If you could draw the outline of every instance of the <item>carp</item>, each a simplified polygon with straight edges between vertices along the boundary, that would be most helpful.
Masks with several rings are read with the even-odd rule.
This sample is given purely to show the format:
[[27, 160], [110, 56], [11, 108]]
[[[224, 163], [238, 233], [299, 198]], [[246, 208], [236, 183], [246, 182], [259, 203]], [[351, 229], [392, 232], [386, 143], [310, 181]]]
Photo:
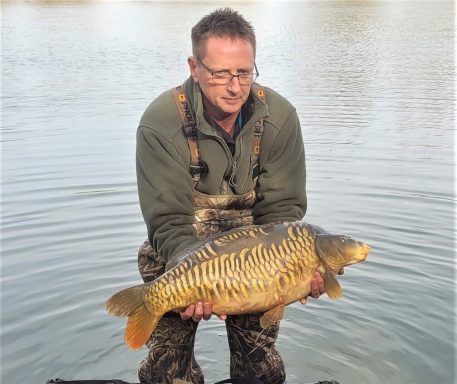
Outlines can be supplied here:
[[315, 271], [320, 272], [324, 280], [327, 295], [331, 298], [339, 298], [343, 293], [335, 276], [343, 267], [366, 260], [370, 250], [369, 246], [348, 236], [330, 234], [318, 226], [301, 221], [241, 227], [208, 237], [187, 248], [168, 262], [166, 272], [154, 281], [125, 289], [113, 295], [106, 303], [106, 309], [111, 315], [128, 317], [125, 334], [125, 341], [131, 349], [139, 349], [151, 335], [161, 317], [167, 312], [183, 308], [200, 301], [211, 303], [213, 313], [229, 315], [264, 312], [260, 320], [262, 328], [267, 328], [283, 319], [285, 306], [309, 295], [311, 288], [311, 278]]

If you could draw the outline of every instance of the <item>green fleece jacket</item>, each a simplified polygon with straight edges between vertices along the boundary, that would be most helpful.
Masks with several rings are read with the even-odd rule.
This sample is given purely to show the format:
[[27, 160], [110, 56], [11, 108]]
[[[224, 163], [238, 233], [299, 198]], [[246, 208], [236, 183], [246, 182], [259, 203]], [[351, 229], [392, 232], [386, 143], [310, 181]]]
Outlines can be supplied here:
[[[284, 98], [265, 86], [265, 103], [252, 91], [250, 97], [253, 102], [253, 113], [243, 126], [235, 142], [234, 156], [217, 130], [203, 118], [203, 102], [199, 85], [190, 78], [184, 83], [184, 90], [192, 104], [196, 117], [201, 160], [208, 166], [208, 172], [203, 174], [196, 187], [200, 192], [213, 195], [228, 194], [240, 194], [255, 189], [257, 198], [253, 211], [254, 224], [263, 224], [274, 221], [293, 221], [301, 219], [305, 215], [307, 205], [305, 183], [305, 155], [299, 120], [295, 108]], [[140, 204], [148, 232], [148, 237], [155, 250], [167, 261], [175, 254], [198, 240], [193, 226], [194, 214], [192, 203], [193, 182], [189, 173], [190, 153], [182, 122], [170, 89], [156, 98], [148, 107], [141, 118], [137, 132], [137, 179]], [[257, 183], [253, 186], [251, 160], [251, 142], [255, 121], [264, 117], [264, 131], [261, 142], [259, 159], [260, 173]], [[234, 187], [229, 187], [227, 181], [231, 175], [235, 161]]]

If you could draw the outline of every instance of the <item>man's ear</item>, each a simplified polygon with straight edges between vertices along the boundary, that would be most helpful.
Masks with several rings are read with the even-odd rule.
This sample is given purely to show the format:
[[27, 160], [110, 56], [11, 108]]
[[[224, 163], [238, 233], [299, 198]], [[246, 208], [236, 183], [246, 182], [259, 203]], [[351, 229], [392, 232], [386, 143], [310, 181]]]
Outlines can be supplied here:
[[192, 56], [189, 56], [187, 62], [188, 60], [188, 63], [191, 74], [192, 77], [195, 82], [198, 83], [197, 68], [197, 63], [196, 59]]

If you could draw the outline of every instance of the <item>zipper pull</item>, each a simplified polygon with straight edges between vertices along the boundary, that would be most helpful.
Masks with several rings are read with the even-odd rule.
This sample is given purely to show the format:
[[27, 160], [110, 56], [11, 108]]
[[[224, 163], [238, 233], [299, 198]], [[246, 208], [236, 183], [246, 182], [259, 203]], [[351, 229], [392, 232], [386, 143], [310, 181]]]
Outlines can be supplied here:
[[234, 160], [232, 166], [232, 170], [229, 181], [229, 185], [232, 187], [236, 188], [237, 186], [237, 185], [234, 181], [235, 176], [237, 169], [237, 164], [236, 160]]

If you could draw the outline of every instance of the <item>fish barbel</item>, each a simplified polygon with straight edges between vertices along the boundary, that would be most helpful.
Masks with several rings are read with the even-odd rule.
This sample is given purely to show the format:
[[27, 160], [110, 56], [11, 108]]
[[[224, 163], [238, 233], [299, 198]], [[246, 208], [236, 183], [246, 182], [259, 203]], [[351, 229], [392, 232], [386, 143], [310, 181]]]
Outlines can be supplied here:
[[125, 341], [131, 349], [138, 349], [147, 341], [162, 316], [169, 311], [186, 307], [199, 301], [211, 303], [214, 314], [239, 314], [265, 312], [261, 318], [261, 326], [265, 328], [283, 319], [285, 306], [309, 295], [311, 291], [311, 279], [314, 272], [319, 271], [323, 277], [327, 294], [331, 298], [339, 298], [343, 292], [335, 276], [343, 267], [365, 260], [369, 253], [370, 247], [347, 236], [330, 234], [319, 227], [301, 221], [270, 224], [246, 226], [211, 236], [186, 249], [167, 263], [167, 271], [154, 281], [125, 289], [113, 295], [106, 303], [106, 308], [111, 315], [128, 317], [125, 335]]

